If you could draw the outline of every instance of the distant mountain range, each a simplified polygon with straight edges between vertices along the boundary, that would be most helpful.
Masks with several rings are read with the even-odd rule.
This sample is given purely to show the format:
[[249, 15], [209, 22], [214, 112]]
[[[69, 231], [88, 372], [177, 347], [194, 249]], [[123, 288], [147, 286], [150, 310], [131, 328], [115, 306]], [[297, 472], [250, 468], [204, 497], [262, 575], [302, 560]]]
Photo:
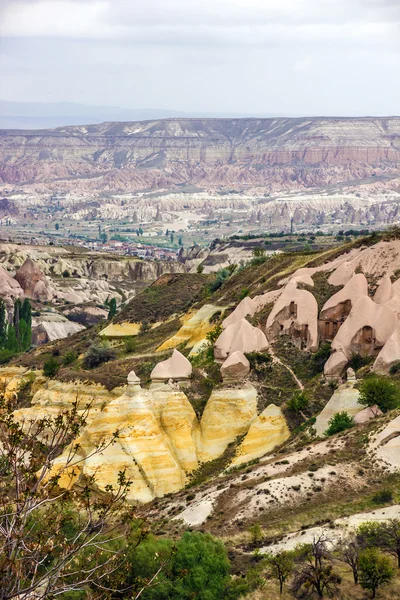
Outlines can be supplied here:
[[228, 117], [232, 118], [253, 117], [275, 117], [280, 116], [273, 114], [253, 115], [238, 113], [231, 114], [196, 112], [190, 113], [186, 112], [155, 108], [145, 109], [128, 109], [119, 107], [88, 105], [71, 102], [53, 103], [7, 101], [0, 99], [0, 129], [43, 129], [75, 125], [89, 125], [104, 122], [123, 122], [142, 121], [175, 118], [221, 118]]

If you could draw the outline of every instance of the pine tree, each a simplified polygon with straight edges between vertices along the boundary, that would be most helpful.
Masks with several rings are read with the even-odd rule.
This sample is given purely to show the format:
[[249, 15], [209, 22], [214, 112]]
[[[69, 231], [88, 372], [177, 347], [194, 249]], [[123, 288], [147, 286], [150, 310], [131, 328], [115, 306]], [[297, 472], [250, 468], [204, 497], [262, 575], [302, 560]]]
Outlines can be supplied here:
[[108, 319], [110, 319], [115, 316], [115, 315], [117, 311], [117, 306], [115, 297], [112, 297], [109, 303], [109, 308]]
[[7, 313], [5, 305], [3, 299], [0, 299], [0, 348], [5, 348], [6, 343], [7, 341]]
[[16, 330], [14, 325], [9, 325], [7, 329], [7, 334], [6, 349], [7, 349], [14, 353], [18, 352], [19, 346], [19, 345], [16, 334]]
[[14, 309], [13, 322], [17, 344], [17, 351], [20, 344], [20, 328], [19, 326], [21, 310], [22, 307], [20, 299], [16, 299], [14, 305]]
[[31, 328], [32, 324], [32, 311], [31, 304], [28, 298], [25, 298], [25, 299], [22, 305], [20, 314], [20, 318], [24, 320], [27, 325]]

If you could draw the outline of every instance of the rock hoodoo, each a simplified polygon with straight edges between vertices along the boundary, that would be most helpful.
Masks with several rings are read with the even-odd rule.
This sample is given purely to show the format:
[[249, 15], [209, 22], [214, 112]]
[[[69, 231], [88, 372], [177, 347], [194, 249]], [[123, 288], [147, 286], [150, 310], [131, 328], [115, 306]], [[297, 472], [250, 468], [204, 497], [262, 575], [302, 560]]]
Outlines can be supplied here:
[[359, 354], [362, 356], [371, 356], [376, 355], [385, 344], [392, 334], [397, 324], [397, 318], [391, 309], [384, 305], [375, 304], [374, 301], [367, 296], [362, 296], [356, 301], [351, 310], [348, 317], [340, 328], [332, 343], [332, 349], [342, 352], [349, 360], [353, 354]]
[[250, 370], [250, 364], [248, 360], [244, 354], [240, 351], [236, 351], [231, 354], [225, 361], [221, 367], [221, 374], [224, 380], [228, 382], [230, 380], [234, 381], [243, 379], [249, 374]]
[[265, 335], [261, 330], [251, 325], [247, 320], [243, 318], [227, 327], [217, 339], [214, 346], [214, 352], [216, 360], [225, 360], [231, 354], [237, 351], [244, 353], [256, 351], [260, 352], [268, 349], [269, 344]]
[[21, 267], [17, 270], [15, 278], [21, 286], [24, 291], [25, 296], [42, 302], [49, 301], [55, 296], [55, 290], [37, 265], [29, 258], [27, 258]]
[[373, 368], [374, 371], [381, 374], [385, 374], [389, 373], [391, 367], [400, 361], [400, 324], [398, 324], [396, 328], [379, 353], [374, 363]]
[[353, 276], [344, 287], [330, 298], [324, 305], [321, 311], [319, 319], [319, 332], [322, 339], [327, 340], [333, 340], [339, 329], [350, 313], [352, 307], [360, 297], [368, 296], [368, 284], [364, 274], [360, 273]]
[[297, 289], [297, 281], [290, 281], [286, 286], [283, 292], [276, 302], [267, 320], [267, 334], [269, 339], [275, 339], [280, 335], [289, 335], [296, 346], [300, 348], [315, 351], [318, 347], [318, 308], [317, 301], [309, 291]]
[[152, 371], [150, 377], [153, 382], [165, 382], [171, 379], [175, 381], [184, 381], [190, 379], [192, 372], [192, 366], [189, 360], [177, 350], [174, 350], [172, 356], [168, 359], [157, 364]]
[[338, 387], [331, 398], [317, 418], [314, 427], [318, 436], [322, 436], [328, 428], [330, 419], [336, 414], [341, 412], [345, 412], [350, 416], [354, 416], [365, 408], [359, 402], [359, 391], [354, 387], [356, 382], [355, 380], [350, 380]]
[[231, 465], [237, 465], [245, 463], [260, 457], [282, 444], [291, 436], [285, 419], [280, 408], [271, 403], [252, 423], [243, 441], [238, 450], [237, 455]]
[[4, 299], [4, 300], [8, 306], [12, 306], [14, 300], [23, 296], [24, 292], [19, 283], [14, 279], [10, 276], [4, 268], [0, 266], [0, 297]]

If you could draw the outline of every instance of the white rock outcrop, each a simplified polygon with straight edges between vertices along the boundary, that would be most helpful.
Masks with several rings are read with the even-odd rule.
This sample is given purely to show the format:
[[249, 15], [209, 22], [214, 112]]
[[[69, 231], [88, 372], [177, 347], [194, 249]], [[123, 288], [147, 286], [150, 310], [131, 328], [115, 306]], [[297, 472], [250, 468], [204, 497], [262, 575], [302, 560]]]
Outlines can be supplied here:
[[175, 348], [170, 358], [157, 364], [152, 371], [150, 377], [153, 382], [164, 382], [171, 379], [176, 381], [187, 380], [191, 377], [192, 371], [192, 366], [189, 360]]
[[318, 436], [323, 436], [325, 432], [328, 428], [330, 419], [336, 414], [341, 412], [345, 412], [350, 416], [354, 416], [365, 408], [359, 402], [359, 391], [354, 387], [356, 382], [354, 381], [348, 381], [338, 387], [335, 391], [333, 395], [317, 418], [313, 427], [316, 431]]
[[265, 334], [259, 329], [253, 326], [244, 318], [228, 326], [221, 334], [216, 341], [214, 347], [214, 352], [216, 360], [225, 360], [231, 354], [237, 351], [244, 353], [256, 351], [261, 352], [268, 349], [269, 345]]

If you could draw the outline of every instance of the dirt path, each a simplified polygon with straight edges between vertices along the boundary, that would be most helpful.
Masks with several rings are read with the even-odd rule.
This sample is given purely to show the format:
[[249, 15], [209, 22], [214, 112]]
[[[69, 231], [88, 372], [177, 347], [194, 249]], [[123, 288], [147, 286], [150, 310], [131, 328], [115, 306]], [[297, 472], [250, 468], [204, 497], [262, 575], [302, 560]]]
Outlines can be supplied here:
[[273, 360], [273, 362], [277, 363], [284, 367], [284, 368], [290, 372], [293, 378], [296, 382], [300, 390], [304, 391], [304, 386], [302, 383], [295, 374], [291, 368], [280, 359], [277, 357], [272, 348], [272, 346], [269, 347], [269, 352]]

